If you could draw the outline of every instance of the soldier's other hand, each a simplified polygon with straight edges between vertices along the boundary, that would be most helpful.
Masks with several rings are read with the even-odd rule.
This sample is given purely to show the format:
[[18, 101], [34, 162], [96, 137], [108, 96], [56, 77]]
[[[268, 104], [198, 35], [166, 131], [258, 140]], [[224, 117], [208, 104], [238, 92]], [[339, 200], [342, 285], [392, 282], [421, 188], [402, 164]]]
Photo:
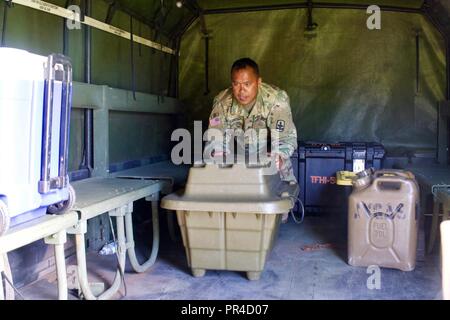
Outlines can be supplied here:
[[223, 156], [228, 154], [228, 152], [224, 151], [226, 152], [222, 151], [214, 151], [213, 157], [218, 157]]
[[275, 162], [277, 170], [280, 171], [283, 165], [283, 160], [281, 156], [277, 154], [276, 156], [275, 154]]

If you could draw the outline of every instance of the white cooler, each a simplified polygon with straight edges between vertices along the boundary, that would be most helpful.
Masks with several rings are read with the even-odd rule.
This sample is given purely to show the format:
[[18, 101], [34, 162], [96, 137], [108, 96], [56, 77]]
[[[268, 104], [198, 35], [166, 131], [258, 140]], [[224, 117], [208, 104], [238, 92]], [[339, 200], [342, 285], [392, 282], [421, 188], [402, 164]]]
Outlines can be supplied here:
[[9, 226], [25, 222], [50, 212], [57, 214], [67, 211], [72, 206], [75, 196], [68, 180], [68, 155], [72, 84], [72, 70], [70, 61], [62, 55], [54, 54], [47, 57], [29, 53], [27, 51], [9, 48], [0, 48], [0, 213], [0, 235], [6, 232]]

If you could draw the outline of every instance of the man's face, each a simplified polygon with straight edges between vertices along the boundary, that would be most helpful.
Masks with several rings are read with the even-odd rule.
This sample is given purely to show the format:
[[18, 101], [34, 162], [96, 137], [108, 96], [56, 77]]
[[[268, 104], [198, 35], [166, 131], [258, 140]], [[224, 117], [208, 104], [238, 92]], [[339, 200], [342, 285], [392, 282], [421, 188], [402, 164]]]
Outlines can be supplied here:
[[258, 93], [258, 87], [261, 82], [261, 78], [257, 76], [252, 67], [246, 67], [246, 68], [233, 71], [231, 76], [233, 93], [234, 97], [241, 105], [245, 106], [251, 103], [255, 100]]

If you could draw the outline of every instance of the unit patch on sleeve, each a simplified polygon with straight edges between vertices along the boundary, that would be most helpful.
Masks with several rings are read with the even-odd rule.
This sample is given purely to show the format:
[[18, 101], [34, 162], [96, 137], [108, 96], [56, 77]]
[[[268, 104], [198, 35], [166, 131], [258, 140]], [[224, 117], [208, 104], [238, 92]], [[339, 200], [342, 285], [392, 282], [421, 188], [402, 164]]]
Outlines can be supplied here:
[[278, 120], [276, 123], [276, 130], [279, 132], [283, 132], [285, 128], [285, 121], [283, 120]]

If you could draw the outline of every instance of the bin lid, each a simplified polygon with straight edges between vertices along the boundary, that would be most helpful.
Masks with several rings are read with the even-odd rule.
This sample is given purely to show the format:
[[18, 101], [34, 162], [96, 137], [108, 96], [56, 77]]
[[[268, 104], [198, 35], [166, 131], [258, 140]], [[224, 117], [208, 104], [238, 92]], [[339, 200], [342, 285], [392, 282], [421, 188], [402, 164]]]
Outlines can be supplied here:
[[205, 212], [225, 212], [275, 214], [289, 212], [293, 207], [298, 196], [299, 190], [298, 184], [282, 181], [278, 173], [269, 175], [264, 167], [248, 167], [244, 164], [236, 164], [226, 167], [221, 167], [215, 164], [207, 164], [200, 167], [192, 167], [189, 172], [186, 188], [164, 197], [161, 202], [161, 207], [172, 210], [200, 211]]

